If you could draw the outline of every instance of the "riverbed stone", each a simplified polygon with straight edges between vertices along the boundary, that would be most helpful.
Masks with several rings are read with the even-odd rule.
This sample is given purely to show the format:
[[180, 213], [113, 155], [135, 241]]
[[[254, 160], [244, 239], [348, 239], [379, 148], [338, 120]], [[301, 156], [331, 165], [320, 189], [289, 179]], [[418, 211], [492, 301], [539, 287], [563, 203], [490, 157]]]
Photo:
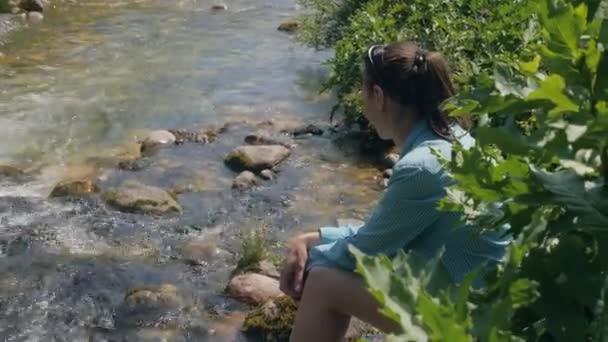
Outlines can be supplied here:
[[103, 197], [108, 204], [122, 211], [139, 213], [160, 215], [161, 214], [178, 213], [182, 211], [181, 207], [171, 195], [166, 191], [160, 188], [141, 184], [136, 182], [127, 182], [117, 188], [111, 189], [103, 193]]
[[383, 160], [383, 165], [386, 169], [390, 169], [394, 167], [396, 165], [400, 158], [399, 154], [393, 153], [389, 153], [391, 154], [386, 155]]
[[274, 263], [269, 260], [262, 260], [253, 267], [253, 269], [256, 273], [264, 275], [272, 278], [279, 279], [280, 277], [280, 273], [277, 267]]
[[229, 294], [234, 298], [245, 303], [256, 305], [262, 304], [273, 298], [279, 297], [283, 294], [279, 288], [279, 280], [261, 274], [253, 273], [246, 273], [235, 276], [231, 279], [227, 289]]
[[297, 31], [299, 27], [299, 22], [293, 19], [289, 19], [284, 21], [278, 26], [278, 30], [281, 31], [289, 33], [293, 33]]
[[174, 134], [166, 130], [154, 130], [156, 131], [149, 132], [142, 140], [140, 151], [142, 155], [147, 156], [152, 154], [158, 151], [160, 147], [175, 144], [176, 138]]
[[21, 0], [18, 5], [18, 7], [28, 12], [43, 12], [46, 4], [46, 2], [42, 0]]
[[257, 178], [255, 174], [250, 171], [244, 171], [238, 175], [235, 179], [232, 186], [235, 189], [242, 190], [246, 190], [255, 186], [259, 184], [258, 178]]
[[122, 304], [117, 311], [117, 326], [150, 326], [171, 325], [170, 318], [175, 318], [184, 305], [184, 301], [178, 293], [177, 287], [172, 284], [162, 284], [158, 285], [135, 286], [129, 289]]
[[12, 179], [21, 177], [25, 176], [25, 172], [21, 169], [17, 167], [6, 165], [0, 165], [0, 179], [3, 178], [10, 178]]
[[27, 21], [31, 23], [38, 23], [43, 21], [44, 17], [44, 15], [40, 12], [28, 12], [27, 15]]
[[257, 146], [243, 145], [230, 152], [225, 158], [225, 163], [232, 169], [239, 172], [246, 170], [254, 172], [259, 172], [266, 169], [271, 169], [290, 156], [290, 149], [280, 145], [261, 145]]
[[82, 180], [68, 180], [59, 182], [53, 189], [48, 197], [77, 197], [86, 196], [98, 192], [99, 188], [95, 181], [90, 179], [86, 179]]
[[221, 3], [219, 4], [215, 4], [211, 6], [211, 9], [214, 11], [223, 11], [228, 10], [228, 6], [225, 4]]
[[313, 124], [307, 124], [309, 125], [304, 125], [291, 130], [290, 133], [294, 136], [296, 137], [304, 135], [314, 135], [318, 136], [323, 135], [324, 131], [319, 127]]
[[260, 177], [265, 180], [270, 181], [275, 179], [276, 178], [276, 174], [271, 170], [267, 169], [260, 172]]
[[122, 170], [129, 171], [140, 171], [148, 167], [152, 164], [152, 160], [150, 158], [142, 157], [143, 158], [138, 158], [123, 160], [119, 162], [118, 163], [118, 168]]
[[193, 265], [199, 265], [207, 263], [213, 260], [214, 257], [218, 255], [220, 251], [217, 246], [217, 241], [213, 239], [193, 238], [184, 245], [182, 249], [182, 255], [185, 261]]

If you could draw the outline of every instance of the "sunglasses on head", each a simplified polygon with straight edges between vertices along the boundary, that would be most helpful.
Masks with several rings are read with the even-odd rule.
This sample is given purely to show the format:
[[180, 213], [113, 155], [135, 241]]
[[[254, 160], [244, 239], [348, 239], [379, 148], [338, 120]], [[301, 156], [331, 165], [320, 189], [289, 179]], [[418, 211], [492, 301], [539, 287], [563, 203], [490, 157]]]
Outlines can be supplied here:
[[376, 69], [376, 65], [373, 57], [375, 52], [377, 48], [381, 48], [384, 49], [385, 45], [373, 45], [369, 48], [368, 53], [368, 58], [372, 67], [372, 71], [375, 75], [377, 77], [379, 76], [378, 73]]

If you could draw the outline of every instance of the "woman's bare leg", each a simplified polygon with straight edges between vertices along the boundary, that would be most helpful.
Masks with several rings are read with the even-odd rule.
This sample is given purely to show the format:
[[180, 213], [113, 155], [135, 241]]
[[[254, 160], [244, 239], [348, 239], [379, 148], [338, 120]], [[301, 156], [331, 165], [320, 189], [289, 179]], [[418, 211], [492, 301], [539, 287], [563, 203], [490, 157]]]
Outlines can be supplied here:
[[300, 303], [290, 341], [295, 342], [340, 342], [346, 333], [351, 316], [354, 316], [385, 332], [397, 331], [397, 326], [378, 312], [379, 308], [377, 302], [365, 287], [363, 281], [355, 274], [335, 269], [320, 267], [315, 267], [310, 272], [307, 278], [302, 299]]

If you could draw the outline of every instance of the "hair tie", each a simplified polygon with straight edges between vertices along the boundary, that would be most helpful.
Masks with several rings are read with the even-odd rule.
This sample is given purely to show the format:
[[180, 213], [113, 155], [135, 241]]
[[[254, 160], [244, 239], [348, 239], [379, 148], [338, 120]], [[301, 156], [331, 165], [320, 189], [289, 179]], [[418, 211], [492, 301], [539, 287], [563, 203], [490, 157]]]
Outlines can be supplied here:
[[417, 48], [414, 59], [413, 64], [412, 70], [416, 73], [425, 73], [427, 70], [426, 56], [427, 52], [426, 50], [421, 48]]

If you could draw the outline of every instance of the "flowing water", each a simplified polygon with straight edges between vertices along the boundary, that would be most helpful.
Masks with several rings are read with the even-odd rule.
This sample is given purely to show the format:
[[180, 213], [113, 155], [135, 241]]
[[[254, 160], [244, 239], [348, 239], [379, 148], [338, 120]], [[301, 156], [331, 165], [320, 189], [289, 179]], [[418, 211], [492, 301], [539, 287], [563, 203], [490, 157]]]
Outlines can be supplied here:
[[[269, 228], [269, 240], [279, 243], [298, 230], [334, 223], [337, 217], [364, 217], [378, 194], [377, 170], [326, 135], [299, 139], [290, 159], [282, 165], [278, 179], [247, 192], [235, 192], [230, 187], [235, 174], [224, 166], [221, 158], [264, 122], [273, 121], [277, 127], [315, 122], [325, 124], [332, 104], [331, 95], [317, 93], [326, 73], [321, 63], [330, 53], [312, 50], [295, 42], [292, 36], [275, 30], [280, 22], [299, 13], [294, 0], [235, 0], [227, 2], [228, 11], [212, 12], [210, 1], [84, 1], [62, 2], [48, 12], [44, 22], [0, 37], [0, 164], [19, 166], [27, 171], [27, 177], [17, 180], [0, 178], [0, 339], [4, 341], [220, 341], [228, 337], [209, 333], [215, 319], [244, 306], [226, 297], [222, 291], [236, 262], [241, 234], [262, 225]], [[184, 210], [181, 215], [158, 217], [121, 213], [105, 205], [97, 196], [79, 199], [48, 199], [49, 192], [59, 180], [94, 175], [100, 179], [102, 189], [129, 180], [166, 188], [195, 183], [194, 190], [177, 197]], [[217, 127], [233, 123], [215, 142], [207, 144], [185, 144], [164, 149], [141, 171], [123, 171], [106, 165], [105, 161], [134, 153], [138, 136], [150, 129]], [[148, 324], [135, 320], [124, 304], [126, 295], [132, 287], [173, 284], [186, 309]], [[197, 266], [184, 261], [182, 248], [192, 237], [212, 241], [222, 252]]]

